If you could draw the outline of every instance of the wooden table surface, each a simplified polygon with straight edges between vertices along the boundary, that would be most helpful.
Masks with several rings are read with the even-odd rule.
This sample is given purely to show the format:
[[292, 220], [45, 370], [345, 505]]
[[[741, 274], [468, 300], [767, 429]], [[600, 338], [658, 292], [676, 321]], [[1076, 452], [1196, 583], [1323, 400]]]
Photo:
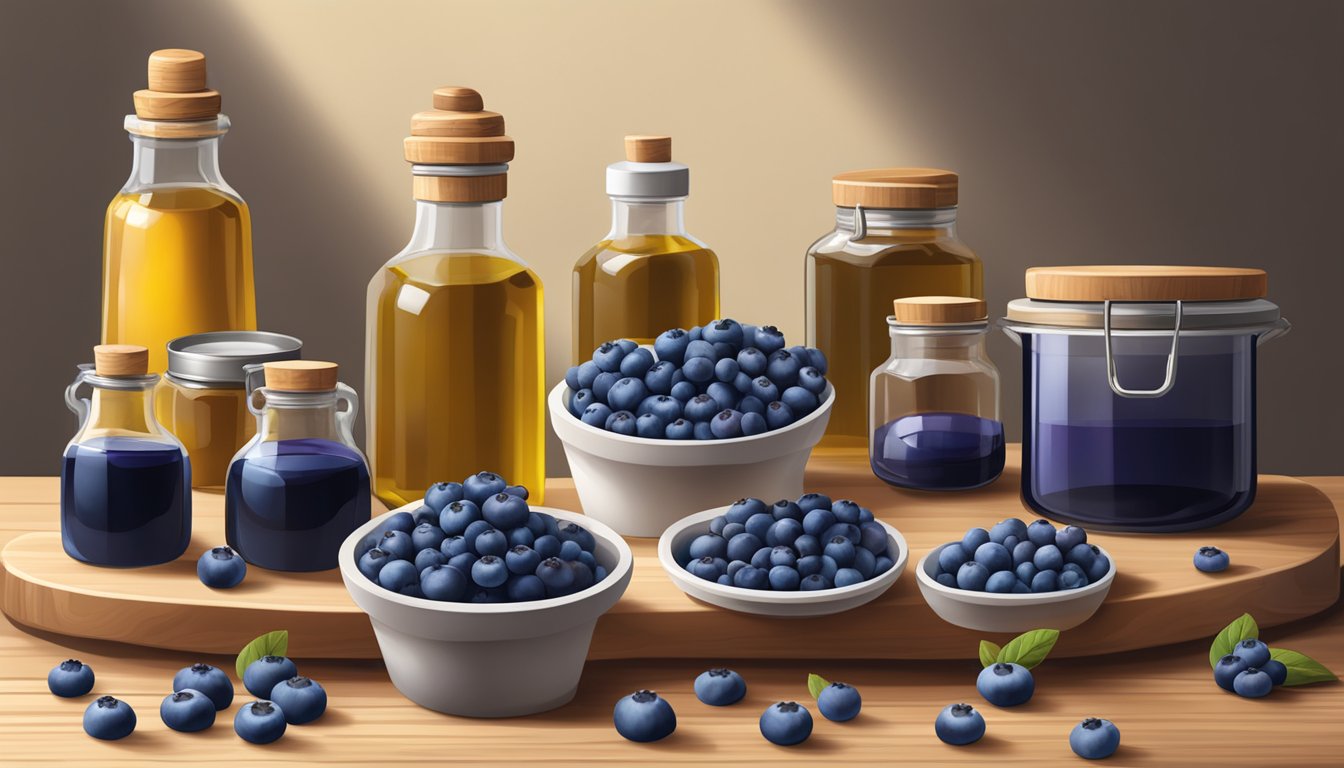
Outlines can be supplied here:
[[[730, 708], [711, 708], [696, 702], [690, 685], [704, 661], [590, 661], [574, 702], [558, 711], [519, 720], [477, 721], [439, 715], [409, 703], [393, 689], [378, 661], [300, 660], [301, 670], [324, 684], [332, 701], [328, 713], [314, 725], [291, 728], [281, 741], [263, 748], [241, 742], [231, 731], [232, 708], [207, 732], [188, 735], [167, 730], [156, 711], [176, 669], [202, 659], [231, 670], [233, 659], [65, 637], [22, 629], [0, 621], [0, 767], [52, 764], [139, 766], [163, 761], [249, 765], [453, 763], [566, 765], [721, 762], [736, 765], [764, 764], [1055, 765], [1076, 761], [1067, 745], [1068, 731], [1086, 715], [1115, 720], [1123, 735], [1121, 749], [1107, 764], [1129, 766], [1344, 766], [1344, 685], [1336, 683], [1278, 690], [1266, 699], [1246, 701], [1213, 686], [1207, 660], [1208, 639], [1091, 659], [1050, 659], [1036, 670], [1037, 693], [1027, 706], [1001, 711], [982, 702], [974, 690], [978, 661], [904, 662], [845, 662], [845, 649], [837, 647], [834, 661], [720, 661], [741, 671], [750, 685], [747, 700]], [[811, 671], [858, 686], [864, 695], [864, 713], [848, 724], [831, 723], [817, 716], [813, 738], [798, 748], [768, 745], [759, 735], [756, 719], [770, 702], [781, 699], [807, 700], [805, 677]], [[95, 694], [114, 694], [134, 706], [140, 719], [136, 733], [121, 742], [99, 742], [82, 734], [79, 717], [94, 695], [75, 700], [54, 698], [46, 689], [45, 673], [70, 655], [93, 665], [98, 677]], [[662, 742], [642, 746], [621, 740], [610, 726], [611, 705], [621, 696], [641, 686], [658, 690], [678, 711], [678, 732]], [[1261, 636], [1272, 645], [1302, 651], [1337, 671], [1344, 671], [1344, 604], [1316, 616], [1267, 630]], [[30, 481], [0, 479], [0, 547], [20, 533], [56, 528], [56, 516], [34, 518]], [[960, 748], [945, 746], [933, 736], [932, 722], [939, 709], [958, 700], [970, 703], [985, 714], [989, 732], [979, 744]], [[1344, 511], [1344, 478], [1307, 478], [1330, 497], [1337, 511]]]

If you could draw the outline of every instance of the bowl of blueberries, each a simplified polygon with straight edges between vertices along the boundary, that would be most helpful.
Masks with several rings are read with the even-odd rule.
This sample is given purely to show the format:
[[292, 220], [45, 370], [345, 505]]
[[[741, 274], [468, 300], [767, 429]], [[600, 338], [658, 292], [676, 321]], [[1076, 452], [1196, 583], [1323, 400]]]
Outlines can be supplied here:
[[755, 326], [724, 318], [690, 330], [672, 329], [658, 335], [650, 349], [624, 339], [603, 343], [589, 360], [568, 370], [565, 381], [551, 391], [548, 402], [553, 427], [561, 441], [585, 513], [627, 536], [655, 537], [689, 512], [714, 506], [740, 493], [765, 498], [792, 498], [802, 493], [804, 465], [826, 429], [835, 394], [825, 376], [827, 363], [820, 350], [787, 344], [783, 334], [773, 326]]
[[510, 486], [495, 473], [481, 472], [460, 483], [437, 483], [422, 499], [371, 520], [347, 537], [339, 552], [339, 567], [346, 587], [355, 603], [368, 614], [392, 683], [410, 700], [432, 710], [469, 717], [507, 717], [529, 715], [562, 706], [574, 697], [597, 619], [618, 602], [629, 584], [634, 559], [627, 543], [606, 525], [570, 511], [528, 506], [526, 488]]
[[1020, 632], [1041, 626], [1065, 630], [1087, 621], [1105, 600], [1116, 574], [1116, 565], [1106, 550], [1087, 540], [1087, 531], [1075, 525], [1057, 529], [1043, 518], [1028, 525], [1018, 518], [1008, 518], [987, 530], [979, 527], [968, 530], [962, 540], [947, 543], [933, 549], [919, 563], [915, 572], [921, 595], [938, 616], [954, 625], [983, 632]]
[[769, 506], [759, 498], [743, 498], [728, 506], [692, 514], [669, 527], [659, 540], [658, 559], [672, 581], [690, 597], [738, 612], [780, 617], [822, 616], [848, 610], [872, 601], [887, 590], [902, 574], [908, 558], [908, 547], [900, 532], [851, 500], [833, 500], [820, 493], [806, 493], [794, 500], [782, 499]]

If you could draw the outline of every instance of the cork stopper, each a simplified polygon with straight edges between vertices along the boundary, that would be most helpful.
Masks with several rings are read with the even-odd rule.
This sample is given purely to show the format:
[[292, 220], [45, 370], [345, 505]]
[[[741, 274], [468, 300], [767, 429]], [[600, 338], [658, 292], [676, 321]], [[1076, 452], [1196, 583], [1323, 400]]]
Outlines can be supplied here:
[[833, 201], [836, 206], [888, 209], [929, 209], [955, 207], [958, 202], [958, 175], [950, 171], [930, 168], [888, 168], [844, 172], [833, 177]]
[[442, 202], [486, 202], [504, 199], [507, 192], [507, 176], [503, 168], [487, 168], [483, 166], [503, 166], [514, 158], [514, 142], [506, 133], [503, 115], [485, 110], [481, 95], [473, 89], [461, 86], [444, 86], [434, 90], [432, 96], [433, 109], [416, 113], [411, 117], [411, 136], [404, 140], [404, 155], [406, 160], [417, 165], [482, 166], [479, 173], [461, 172], [439, 175], [427, 171], [414, 176], [413, 194], [418, 199]]
[[149, 360], [147, 348], [139, 345], [106, 344], [94, 346], [95, 375], [109, 377], [130, 377], [143, 376], [148, 373]]
[[625, 141], [626, 160], [631, 162], [652, 163], [664, 163], [671, 162], [671, 137], [659, 135], [627, 135]]
[[266, 388], [279, 391], [300, 392], [314, 392], [334, 390], [338, 382], [338, 365], [331, 362], [296, 360], [263, 363]]
[[929, 325], [958, 324], [980, 322], [987, 320], [987, 305], [983, 300], [965, 297], [935, 296], [901, 298], [893, 301], [896, 322], [915, 325]]
[[136, 116], [143, 120], [182, 121], [195, 121], [214, 120], [221, 110], [221, 95], [206, 85], [206, 58], [201, 52], [185, 49], [163, 49], [151, 53], [148, 60], [147, 75], [148, 88], [134, 92], [133, 99]]

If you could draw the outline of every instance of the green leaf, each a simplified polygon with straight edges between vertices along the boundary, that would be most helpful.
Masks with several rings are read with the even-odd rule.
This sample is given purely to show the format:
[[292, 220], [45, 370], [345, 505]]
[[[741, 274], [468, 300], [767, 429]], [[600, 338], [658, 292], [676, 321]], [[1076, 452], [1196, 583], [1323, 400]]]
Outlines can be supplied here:
[[1001, 652], [1000, 647], [994, 643], [986, 640], [981, 640], [979, 646], [979, 659], [983, 667], [988, 667], [996, 663]]
[[238, 654], [236, 662], [236, 671], [239, 679], [241, 680], [248, 665], [265, 656], [287, 656], [289, 635], [287, 630], [277, 630], [262, 635], [249, 642]]
[[1225, 627], [1214, 639], [1209, 652], [1209, 660], [1211, 667], [1216, 667], [1218, 660], [1224, 656], [1232, 652], [1236, 645], [1243, 640], [1257, 638], [1259, 634], [1258, 626], [1250, 614], [1245, 613]]
[[815, 700], [824, 689], [830, 686], [830, 682], [821, 676], [814, 674], [809, 674], [807, 682], [809, 693]]
[[1059, 631], [1054, 629], [1036, 629], [1024, 633], [1006, 644], [998, 655], [997, 662], [1012, 663], [1031, 669], [1042, 663], [1059, 638]]
[[1271, 658], [1279, 661], [1287, 667], [1287, 676], [1284, 686], [1293, 686], [1338, 680], [1338, 677], [1322, 664], [1299, 652], [1276, 648], [1270, 648]]

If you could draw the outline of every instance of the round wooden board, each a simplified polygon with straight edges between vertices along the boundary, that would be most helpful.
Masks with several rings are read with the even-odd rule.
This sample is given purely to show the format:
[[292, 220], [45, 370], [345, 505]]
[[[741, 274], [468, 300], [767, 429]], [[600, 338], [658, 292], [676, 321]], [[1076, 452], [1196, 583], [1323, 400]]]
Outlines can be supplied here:
[[[734, 613], [696, 602], [674, 587], [657, 562], [654, 539], [631, 539], [636, 571], [625, 597], [599, 622], [590, 651], [590, 659], [657, 658], [832, 658], [840, 648], [846, 658], [922, 659], [973, 658], [980, 638], [1003, 642], [1008, 638], [959, 629], [942, 621], [922, 602], [912, 573], [917, 562], [931, 547], [960, 536], [966, 528], [1026, 514], [1018, 499], [1017, 456], [1013, 453], [1004, 476], [989, 487], [968, 493], [935, 495], [893, 490], [873, 478], [860, 452], [818, 452], [809, 466], [807, 488], [860, 501], [903, 533], [912, 549], [909, 567], [892, 589], [874, 602], [842, 615], [813, 619], [774, 619]], [[11, 541], [0, 554], [3, 591], [0, 608], [17, 623], [62, 634], [204, 653], [234, 653], [253, 637], [272, 629], [289, 629], [292, 647], [313, 658], [377, 658], [378, 651], [368, 619], [349, 599], [338, 573], [288, 574], [252, 568], [240, 588], [213, 592], [197, 581], [194, 561], [204, 549], [223, 542], [222, 495], [196, 492], [194, 536], [186, 556], [173, 563], [145, 569], [106, 569], [79, 564], [62, 553], [59, 532], [27, 533]], [[1250, 611], [1262, 626], [1273, 626], [1322, 611], [1337, 602], [1340, 585], [1339, 520], [1329, 499], [1309, 484], [1288, 477], [1262, 476], [1256, 505], [1237, 520], [1216, 529], [1187, 534], [1137, 535], [1094, 533], [1093, 538], [1113, 554], [1120, 570], [1107, 601], [1088, 623], [1064, 633], [1054, 653], [1063, 656], [1099, 655], [1210, 637], [1239, 614]], [[1217, 576], [1199, 573], [1190, 564], [1195, 548], [1212, 543], [1232, 553], [1233, 568]], [[568, 478], [548, 482], [548, 505], [578, 510], [577, 497]]]

